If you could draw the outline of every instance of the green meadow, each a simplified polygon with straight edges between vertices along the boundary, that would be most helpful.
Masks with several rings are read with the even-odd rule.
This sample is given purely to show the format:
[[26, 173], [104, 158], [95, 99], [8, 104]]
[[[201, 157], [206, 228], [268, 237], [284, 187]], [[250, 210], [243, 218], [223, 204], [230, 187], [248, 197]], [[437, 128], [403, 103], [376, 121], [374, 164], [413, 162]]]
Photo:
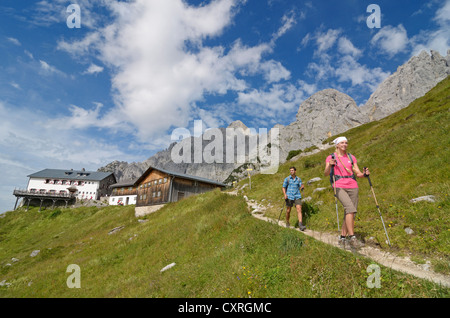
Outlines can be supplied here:
[[[370, 288], [368, 267], [375, 262], [367, 258], [319, 242], [293, 229], [287, 229], [252, 217], [242, 195], [233, 196], [216, 190], [169, 204], [157, 212], [140, 219], [134, 217], [134, 206], [87, 207], [46, 209], [38, 213], [38, 208], [8, 212], [0, 220], [0, 298], [93, 298], [139, 297], [160, 298], [279, 298], [305, 297], [382, 298], [391, 297], [448, 298], [450, 289], [380, 265], [381, 271], [381, 288]], [[393, 247], [386, 245], [384, 232], [367, 179], [358, 179], [360, 200], [355, 229], [357, 236], [368, 244], [402, 256], [409, 256], [420, 265], [430, 260], [434, 271], [450, 275], [450, 264], [449, 137], [450, 81], [448, 77], [427, 94], [404, 109], [384, 119], [349, 130], [344, 134], [349, 140], [349, 152], [355, 155], [360, 167], [370, 166], [373, 185]], [[322, 177], [321, 181], [306, 186], [302, 197], [311, 196], [312, 200], [303, 204], [306, 226], [310, 229], [337, 234], [335, 203], [328, 177], [323, 176], [325, 158], [332, 152], [333, 148], [282, 164], [275, 175], [252, 175], [252, 189], [244, 188], [240, 193], [265, 204], [271, 204], [265, 215], [277, 219], [283, 204], [281, 185], [291, 165], [297, 166], [297, 174], [305, 183], [315, 177]], [[79, 265], [80, 288], [69, 288], [73, 273], [66, 270], [73, 264]], [[437, 201], [410, 203], [411, 199], [425, 195], [434, 195]], [[162, 272], [163, 267], [174, 263], [174, 267]], [[291, 224], [295, 223], [296, 213], [291, 213]], [[36, 257], [29, 256], [34, 250], [40, 250]], [[327, 190], [312, 193], [319, 186]], [[413, 234], [405, 233], [407, 227], [413, 229]], [[122, 227], [111, 235], [111, 229]], [[329, 144], [336, 136], [324, 141]], [[238, 186], [245, 184], [248, 180], [242, 180]]]

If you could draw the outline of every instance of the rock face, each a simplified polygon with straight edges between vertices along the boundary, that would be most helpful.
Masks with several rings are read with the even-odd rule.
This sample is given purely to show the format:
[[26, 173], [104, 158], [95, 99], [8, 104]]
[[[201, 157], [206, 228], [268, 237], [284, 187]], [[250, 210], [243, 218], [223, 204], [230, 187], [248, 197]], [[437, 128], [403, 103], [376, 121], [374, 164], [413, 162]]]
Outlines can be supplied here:
[[436, 85], [450, 74], [450, 50], [448, 50], [446, 58], [442, 57], [438, 52], [432, 50], [430, 55], [424, 50], [417, 56], [412, 57], [408, 62], [398, 68], [397, 71], [380, 84], [376, 91], [371, 96], [365, 105], [361, 107], [361, 111], [370, 118], [371, 121], [381, 119], [407, 106], [416, 99], [423, 96]]
[[113, 172], [115, 175], [118, 182], [132, 180], [134, 180], [138, 178], [147, 170], [148, 166], [145, 162], [141, 163], [129, 163], [122, 161], [118, 161], [116, 160], [101, 168], [97, 171], [104, 172]]
[[[293, 150], [303, 150], [314, 145], [323, 150], [322, 141], [333, 135], [339, 134], [367, 122], [383, 118], [407, 106], [413, 101], [426, 93], [438, 83], [450, 75], [450, 49], [444, 59], [438, 52], [432, 51], [430, 55], [425, 51], [413, 57], [406, 63], [398, 68], [396, 72], [383, 81], [364, 106], [358, 107], [351, 97], [334, 89], [325, 89], [314, 94], [300, 105], [295, 121], [286, 126], [276, 124], [269, 133], [268, 141], [276, 128], [279, 132], [279, 163], [285, 162], [288, 153]], [[187, 138], [178, 143], [171, 144], [168, 149], [159, 152], [142, 163], [130, 163], [115, 161], [98, 170], [114, 172], [118, 181], [137, 179], [151, 166], [157, 167], [176, 172], [188, 174], [223, 182], [227, 180], [231, 182], [237, 179], [247, 176], [247, 168], [253, 168], [253, 174], [260, 168], [258, 164], [250, 166], [239, 163], [227, 163], [226, 157], [226, 138], [222, 139], [223, 151], [222, 163], [209, 162], [196, 163], [192, 160], [188, 163], [174, 163], [171, 155], [174, 147], [179, 148], [183, 145], [191, 145], [189, 152], [193, 160], [195, 146], [201, 145], [201, 150], [212, 149], [209, 145], [216, 138], [204, 140], [202, 136]], [[227, 128], [242, 131], [247, 145], [250, 137], [250, 130], [240, 121], [234, 121]], [[226, 136], [226, 128], [218, 128], [222, 136]], [[237, 143], [232, 150], [237, 154]], [[248, 156], [249, 151], [247, 147], [244, 154]], [[272, 145], [271, 151], [277, 151]]]
[[296, 117], [297, 120], [289, 125], [280, 129], [280, 148], [281, 146], [280, 158], [283, 162], [290, 150], [304, 149], [319, 144], [324, 140], [333, 135], [341, 133], [349, 129], [364, 123], [363, 115], [353, 99], [349, 96], [334, 89], [326, 89], [316, 93], [306, 100], [301, 104]]

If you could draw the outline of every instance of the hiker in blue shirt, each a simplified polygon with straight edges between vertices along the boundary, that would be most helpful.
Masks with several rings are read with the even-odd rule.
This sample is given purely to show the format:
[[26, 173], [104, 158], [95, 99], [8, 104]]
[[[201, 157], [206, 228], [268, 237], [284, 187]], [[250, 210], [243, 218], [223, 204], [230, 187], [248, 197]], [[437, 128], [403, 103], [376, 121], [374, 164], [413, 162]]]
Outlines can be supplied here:
[[303, 232], [306, 228], [302, 223], [301, 199], [301, 195], [300, 191], [304, 189], [304, 185], [303, 185], [301, 180], [296, 174], [296, 168], [291, 166], [290, 171], [290, 176], [286, 177], [284, 180], [282, 188], [284, 196], [286, 203], [286, 227], [289, 227], [289, 222], [291, 207], [295, 204], [297, 211], [299, 223], [299, 229]]

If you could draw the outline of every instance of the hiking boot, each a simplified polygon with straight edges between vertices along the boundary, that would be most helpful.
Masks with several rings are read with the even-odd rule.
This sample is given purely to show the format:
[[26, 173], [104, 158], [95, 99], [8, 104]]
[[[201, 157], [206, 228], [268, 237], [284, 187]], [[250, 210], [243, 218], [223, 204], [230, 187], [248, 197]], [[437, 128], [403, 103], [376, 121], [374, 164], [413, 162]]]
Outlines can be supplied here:
[[364, 244], [357, 239], [356, 236], [351, 236], [349, 240], [349, 244], [352, 249], [358, 249], [364, 246]]
[[304, 231], [306, 228], [307, 227], [303, 225], [302, 222], [299, 222], [299, 229], [302, 231]]
[[290, 227], [290, 223], [288, 222], [286, 222], [286, 228], [289, 228]]
[[338, 246], [343, 249], [345, 249], [347, 243], [348, 246], [348, 244], [347, 239], [344, 237], [345, 238], [339, 237], [338, 242]]

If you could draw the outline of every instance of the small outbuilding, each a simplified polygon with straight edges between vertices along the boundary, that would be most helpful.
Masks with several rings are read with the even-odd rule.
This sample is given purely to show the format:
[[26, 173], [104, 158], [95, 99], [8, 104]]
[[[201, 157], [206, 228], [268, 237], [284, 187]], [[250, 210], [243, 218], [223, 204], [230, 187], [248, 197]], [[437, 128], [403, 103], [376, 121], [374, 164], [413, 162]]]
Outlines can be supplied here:
[[171, 202], [176, 202], [193, 195], [204, 193], [218, 188], [223, 189], [227, 186], [220, 182], [209, 179], [194, 176], [170, 171], [161, 168], [149, 167], [140, 178], [136, 180], [135, 184], [137, 188], [136, 216], [140, 216], [154, 212], [165, 204]]
[[110, 186], [111, 191], [111, 195], [109, 198], [109, 205], [121, 205], [123, 206], [136, 204], [137, 198], [137, 188], [136, 183], [137, 179], [133, 180], [128, 180], [119, 182]]

